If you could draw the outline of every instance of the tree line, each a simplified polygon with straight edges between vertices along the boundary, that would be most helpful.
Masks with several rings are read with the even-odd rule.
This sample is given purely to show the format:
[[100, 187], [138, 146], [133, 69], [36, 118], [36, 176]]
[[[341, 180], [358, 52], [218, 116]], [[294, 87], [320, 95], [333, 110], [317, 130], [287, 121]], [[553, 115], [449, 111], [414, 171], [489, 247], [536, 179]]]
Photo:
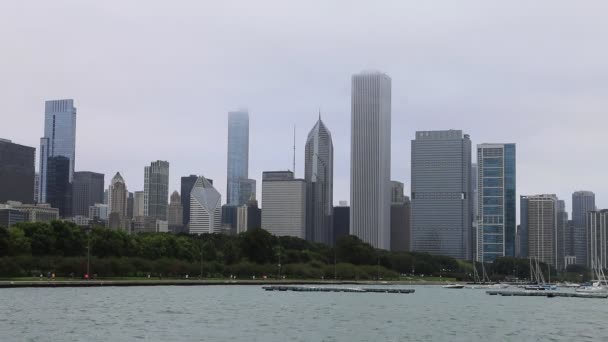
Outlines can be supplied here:
[[[376, 249], [354, 236], [345, 236], [339, 239], [333, 247], [292, 237], [277, 237], [262, 229], [256, 229], [234, 236], [219, 234], [188, 235], [184, 234], [156, 233], [128, 234], [124, 231], [95, 227], [87, 231], [69, 222], [53, 221], [49, 223], [19, 223], [9, 228], [0, 228], [0, 277], [26, 277], [53, 272], [60, 276], [72, 275], [79, 277], [86, 273], [88, 248], [90, 247], [90, 260], [91, 274], [96, 274], [100, 277], [143, 277], [148, 275], [169, 277], [200, 276], [216, 278], [231, 277], [250, 279], [256, 277], [303, 279], [317, 279], [368, 280], [380, 278], [390, 280], [398, 279], [404, 275], [418, 275], [452, 277], [462, 280], [472, 279], [472, 265], [446, 256], [433, 256], [424, 253], [392, 252]], [[503, 258], [486, 267], [493, 278], [500, 279], [508, 276], [528, 277], [529, 271], [526, 259]]]

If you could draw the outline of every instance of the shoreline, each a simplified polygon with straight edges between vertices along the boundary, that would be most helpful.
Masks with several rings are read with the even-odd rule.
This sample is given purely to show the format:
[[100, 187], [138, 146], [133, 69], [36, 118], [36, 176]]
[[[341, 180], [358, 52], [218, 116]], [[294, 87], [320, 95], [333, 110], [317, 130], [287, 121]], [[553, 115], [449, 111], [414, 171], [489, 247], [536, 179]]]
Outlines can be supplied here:
[[233, 286], [246, 285], [253, 286], [276, 285], [385, 285], [445, 285], [447, 282], [441, 282], [431, 281], [427, 282], [413, 281], [384, 281], [380, 282], [370, 281], [346, 281], [304, 280], [283, 280], [279, 281], [257, 280], [49, 280], [45, 279], [43, 280], [29, 281], [21, 280], [9, 281], [11, 280], [0, 281], [0, 289], [7, 288], [55, 288], [78, 287], [126, 287], [149, 286]]

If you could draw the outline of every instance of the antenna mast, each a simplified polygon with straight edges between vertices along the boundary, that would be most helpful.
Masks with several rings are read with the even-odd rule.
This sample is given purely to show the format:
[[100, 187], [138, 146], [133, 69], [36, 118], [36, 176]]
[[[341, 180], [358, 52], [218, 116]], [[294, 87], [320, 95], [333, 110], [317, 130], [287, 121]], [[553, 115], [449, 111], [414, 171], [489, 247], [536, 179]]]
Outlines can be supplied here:
[[296, 127], [294, 124], [293, 139], [293, 169], [294, 179], [295, 177], [295, 173], [296, 159], [295, 154], [296, 156], [296, 143], [295, 145], [296, 139]]

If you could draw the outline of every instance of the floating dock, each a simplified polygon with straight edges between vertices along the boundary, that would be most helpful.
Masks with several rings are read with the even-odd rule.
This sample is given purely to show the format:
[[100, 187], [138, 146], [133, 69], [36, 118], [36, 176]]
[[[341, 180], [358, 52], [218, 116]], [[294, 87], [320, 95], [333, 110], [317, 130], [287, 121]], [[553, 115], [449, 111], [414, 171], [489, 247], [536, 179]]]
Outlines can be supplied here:
[[591, 293], [569, 292], [557, 292], [553, 290], [516, 291], [510, 290], [490, 290], [485, 292], [490, 295], [511, 296], [526, 296], [549, 297], [549, 298], [556, 297], [564, 297], [587, 298], [601, 298], [605, 299], [608, 298], [608, 293]]
[[406, 294], [413, 293], [416, 291], [413, 289], [381, 288], [358, 288], [336, 287], [312, 287], [290, 286], [264, 286], [263, 289], [267, 291], [276, 291], [313, 292], [336, 292], [359, 293], [385, 293]]

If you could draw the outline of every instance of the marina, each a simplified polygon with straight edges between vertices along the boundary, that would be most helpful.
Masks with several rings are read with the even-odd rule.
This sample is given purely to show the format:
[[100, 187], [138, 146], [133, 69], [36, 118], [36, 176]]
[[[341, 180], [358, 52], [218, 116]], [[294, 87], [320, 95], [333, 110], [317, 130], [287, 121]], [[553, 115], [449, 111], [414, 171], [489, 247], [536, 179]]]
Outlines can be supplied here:
[[300, 292], [336, 292], [359, 293], [382, 293], [405, 294], [413, 293], [416, 291], [413, 289], [385, 288], [359, 288], [337, 287], [312, 287], [290, 286], [266, 286], [262, 288], [266, 291], [279, 291], [283, 292], [287, 291]]
[[591, 293], [569, 292], [543, 291], [539, 290], [531, 291], [525, 291], [503, 290], [490, 290], [485, 292], [490, 295], [509, 296], [524, 296], [547, 297], [551, 298], [554, 297], [564, 297], [587, 298], [600, 298], [604, 299], [608, 298], [608, 293]]

